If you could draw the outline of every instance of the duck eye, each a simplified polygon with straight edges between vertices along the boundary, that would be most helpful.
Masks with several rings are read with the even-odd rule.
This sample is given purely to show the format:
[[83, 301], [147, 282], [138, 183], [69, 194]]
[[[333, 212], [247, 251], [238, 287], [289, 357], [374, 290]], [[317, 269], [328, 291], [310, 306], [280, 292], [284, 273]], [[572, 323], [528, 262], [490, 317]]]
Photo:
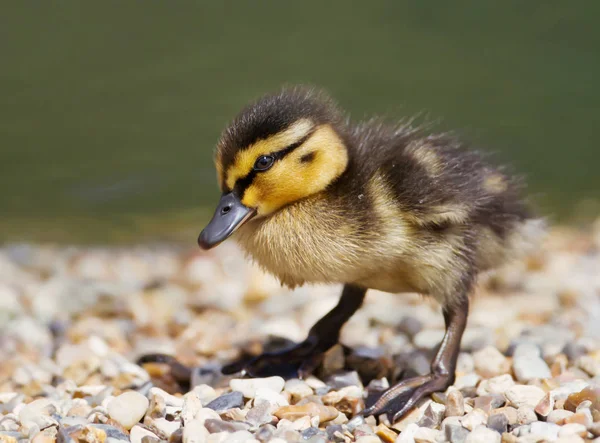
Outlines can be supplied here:
[[272, 156], [268, 156], [264, 155], [259, 157], [256, 161], [254, 165], [254, 170], [259, 171], [264, 171], [268, 169], [272, 166], [274, 161], [274, 157]]

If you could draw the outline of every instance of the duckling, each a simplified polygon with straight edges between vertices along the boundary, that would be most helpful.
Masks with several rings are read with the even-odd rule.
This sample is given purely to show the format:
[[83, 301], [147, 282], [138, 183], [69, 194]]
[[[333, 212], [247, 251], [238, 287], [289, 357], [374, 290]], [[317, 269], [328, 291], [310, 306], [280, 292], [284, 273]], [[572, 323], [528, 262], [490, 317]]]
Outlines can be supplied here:
[[252, 259], [290, 288], [309, 283], [343, 283], [340, 302], [311, 328], [305, 341], [284, 351], [267, 353], [245, 362], [235, 362], [222, 368], [224, 373], [244, 372], [253, 376], [270, 375], [293, 367], [295, 375], [305, 376], [317, 367], [323, 354], [338, 342], [342, 325], [360, 308], [368, 288], [395, 293], [415, 292], [433, 297], [442, 305], [446, 331], [428, 375], [407, 379], [390, 388], [377, 401], [362, 412], [366, 415], [388, 414], [398, 420], [422, 398], [437, 391], [443, 391], [454, 382], [457, 358], [469, 310], [469, 299], [478, 273], [503, 264], [543, 227], [521, 195], [522, 184], [450, 134], [429, 133], [427, 127], [413, 125], [410, 121], [392, 125], [376, 119], [353, 125], [327, 94], [306, 87], [292, 87], [262, 98], [244, 108], [223, 133], [216, 149], [215, 163], [222, 196], [211, 221], [199, 235], [200, 248], [210, 249], [232, 236]]

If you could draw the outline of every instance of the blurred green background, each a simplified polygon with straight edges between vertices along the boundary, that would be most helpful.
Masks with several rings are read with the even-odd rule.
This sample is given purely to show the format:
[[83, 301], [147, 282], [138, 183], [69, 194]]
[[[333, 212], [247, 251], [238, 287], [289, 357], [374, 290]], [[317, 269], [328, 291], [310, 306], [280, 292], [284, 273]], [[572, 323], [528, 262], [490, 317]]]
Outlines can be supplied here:
[[600, 149], [595, 134], [600, 118], [600, 3], [596, 1], [503, 0], [422, 1], [316, 2], [70, 1], [1, 1], [0, 15], [0, 241], [108, 242], [175, 239], [194, 241], [218, 197], [211, 152], [222, 128], [246, 102], [285, 83], [309, 83], [325, 87], [357, 119], [376, 113], [399, 117], [425, 111], [443, 129], [455, 129], [482, 148], [492, 150], [528, 177], [531, 192], [542, 211], [559, 220], [585, 219], [598, 215]]

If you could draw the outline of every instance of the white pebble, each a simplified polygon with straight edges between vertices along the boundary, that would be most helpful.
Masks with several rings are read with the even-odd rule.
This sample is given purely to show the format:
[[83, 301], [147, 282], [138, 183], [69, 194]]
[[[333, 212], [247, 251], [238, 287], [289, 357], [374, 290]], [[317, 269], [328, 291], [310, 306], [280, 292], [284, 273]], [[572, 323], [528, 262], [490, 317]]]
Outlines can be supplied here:
[[466, 439], [466, 443], [501, 443], [501, 435], [497, 432], [482, 425], [476, 428], [468, 435]]
[[155, 434], [139, 425], [134, 425], [130, 431], [130, 439], [132, 443], [141, 443], [144, 437], [149, 437], [157, 439], [158, 438]]
[[202, 443], [206, 442], [209, 432], [205, 427], [203, 423], [197, 420], [192, 420], [186, 424], [183, 430], [183, 443]]
[[254, 398], [258, 389], [262, 388], [271, 390], [277, 393], [281, 392], [285, 384], [285, 380], [281, 377], [275, 376], [274, 377], [247, 379], [232, 379], [230, 382], [230, 386], [232, 390], [242, 392], [245, 398]]
[[479, 385], [476, 392], [478, 396], [482, 396], [492, 394], [503, 394], [510, 388], [516, 384], [510, 374], [505, 374], [495, 377], [491, 378], [487, 380], [483, 380]]
[[562, 426], [559, 431], [559, 437], [564, 437], [573, 435], [577, 435], [581, 437], [587, 437], [587, 430], [585, 425], [578, 423], [570, 423]]
[[557, 439], [560, 426], [554, 424], [537, 421], [530, 424], [530, 433], [531, 435], [541, 439], [545, 439], [549, 441], [553, 441]]
[[460, 421], [462, 426], [471, 431], [478, 427], [478, 426], [482, 425], [486, 423], [488, 418], [487, 414], [481, 409], [474, 409], [462, 417]]
[[313, 394], [313, 390], [305, 381], [298, 379], [293, 379], [286, 381], [284, 387], [284, 391], [289, 392], [296, 401]]
[[504, 394], [506, 398], [512, 406], [518, 408], [522, 406], [527, 406], [533, 409], [545, 395], [545, 392], [540, 388], [536, 386], [524, 385], [515, 385], [507, 390]]
[[510, 367], [508, 359], [497, 349], [492, 346], [487, 346], [473, 354], [475, 369], [477, 373], [486, 378], [497, 376], [506, 373]]
[[130, 429], [143, 418], [149, 405], [149, 400], [143, 395], [134, 391], [127, 391], [116, 397], [111, 400], [107, 407], [108, 413], [112, 419], [116, 421], [126, 429]]
[[204, 422], [208, 419], [212, 419], [221, 420], [221, 418], [217, 412], [211, 409], [207, 408], [203, 408], [196, 414], [195, 421], [199, 421], [204, 426]]
[[537, 356], [522, 356], [524, 355], [514, 358], [513, 363], [513, 370], [518, 381], [523, 382], [527, 382], [534, 379], [542, 379], [551, 377], [551, 373], [549, 367], [543, 359]]
[[195, 393], [202, 403], [204, 405], [209, 403], [213, 400], [218, 397], [218, 395], [215, 390], [215, 389], [210, 386], [205, 384], [201, 384], [194, 387], [192, 391]]

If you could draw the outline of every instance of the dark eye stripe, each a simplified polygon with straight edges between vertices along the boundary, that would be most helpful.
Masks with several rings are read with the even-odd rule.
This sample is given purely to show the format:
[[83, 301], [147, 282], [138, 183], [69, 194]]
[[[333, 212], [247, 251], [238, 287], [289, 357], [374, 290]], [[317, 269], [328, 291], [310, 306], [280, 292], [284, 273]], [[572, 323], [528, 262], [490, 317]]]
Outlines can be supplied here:
[[[267, 155], [273, 156], [276, 162], [289, 154], [304, 144], [313, 134], [315, 129], [313, 127], [306, 135], [296, 142], [292, 144], [281, 150], [275, 152]], [[257, 171], [253, 168], [247, 175], [237, 180], [234, 186], [234, 190], [241, 200], [246, 190], [252, 183], [257, 174], [263, 171]]]

